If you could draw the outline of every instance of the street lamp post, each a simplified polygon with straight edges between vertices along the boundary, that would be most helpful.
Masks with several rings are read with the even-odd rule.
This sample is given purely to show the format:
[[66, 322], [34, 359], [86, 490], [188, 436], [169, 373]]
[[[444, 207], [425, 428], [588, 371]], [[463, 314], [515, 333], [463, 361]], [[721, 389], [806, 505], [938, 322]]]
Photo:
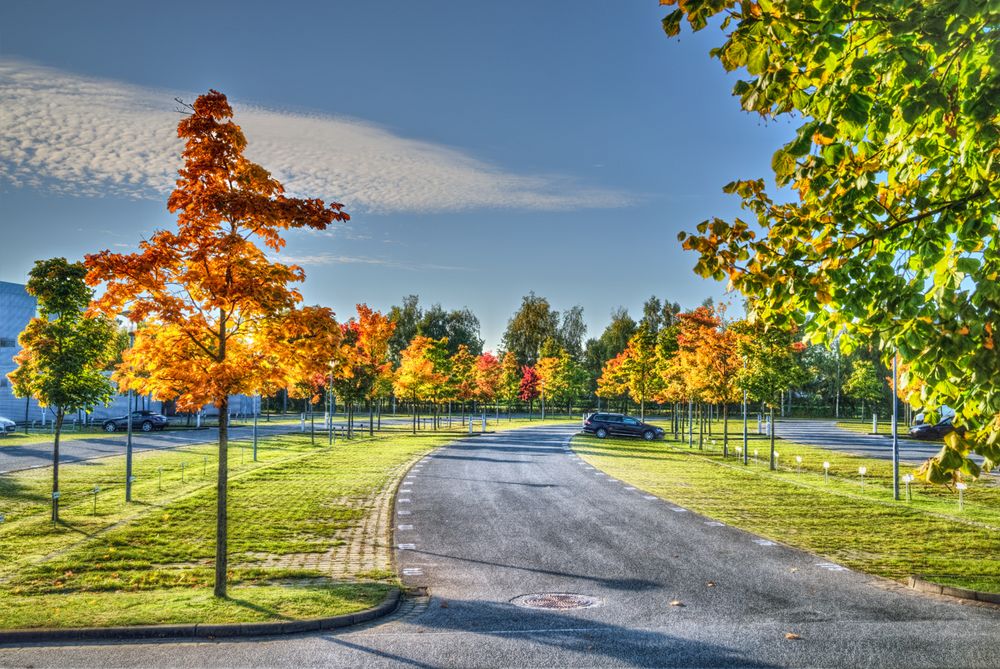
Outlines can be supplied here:
[[328, 445], [332, 446], [334, 435], [334, 427], [333, 425], [335, 409], [335, 399], [333, 394], [334, 372], [336, 361], [331, 360], [329, 364], [330, 369], [329, 396], [327, 400], [329, 409], [328, 413], [329, 417], [328, 424]]
[[254, 407], [253, 438], [253, 461], [256, 462], [258, 458], [257, 454], [258, 452], [258, 418], [261, 402], [261, 395], [258, 393]]
[[894, 352], [893, 364], [892, 391], [893, 408], [892, 417], [892, 457], [893, 479], [893, 493], [894, 499], [898, 501], [900, 497], [899, 458], [898, 423], [898, 406], [897, 383], [897, 366], [898, 352]]
[[[128, 392], [127, 442], [126, 443], [126, 471], [125, 494], [125, 502], [132, 502], [132, 486], [133, 476], [132, 472], [133, 438], [133, 399], [134, 395], [131, 387]], [[135, 335], [135, 324], [130, 318], [128, 324], [129, 341], [130, 355], [134, 347]]]

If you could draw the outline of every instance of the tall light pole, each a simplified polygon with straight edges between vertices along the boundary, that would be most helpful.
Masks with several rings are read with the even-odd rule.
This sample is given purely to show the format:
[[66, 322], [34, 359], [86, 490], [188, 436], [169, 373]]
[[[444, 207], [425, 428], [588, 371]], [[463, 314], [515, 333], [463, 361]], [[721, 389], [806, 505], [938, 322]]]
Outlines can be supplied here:
[[[743, 446], [742, 453], [744, 466], [748, 464], [748, 436], [747, 413], [747, 391], [744, 387], [743, 394], [742, 409], [743, 431]], [[743, 363], [744, 371], [746, 368], [746, 360], [744, 357]]]
[[253, 460], [255, 463], [258, 459], [258, 416], [261, 404], [261, 396], [259, 393], [255, 400], [254, 411], [253, 434]]
[[[127, 439], [126, 446], [126, 469], [125, 502], [132, 502], [132, 485], [133, 477], [132, 472], [133, 438], [133, 392], [130, 386], [128, 393]], [[130, 356], [134, 348], [135, 334], [135, 324], [129, 317], [128, 324], [128, 329], [130, 345]]]
[[331, 360], [329, 364], [330, 370], [330, 377], [328, 397], [329, 414], [328, 429], [328, 445], [333, 445], [333, 435], [334, 427], [333, 425], [335, 409], [335, 399], [333, 394], [334, 372], [336, 364], [336, 360]]
[[899, 458], [898, 426], [898, 406], [897, 383], [897, 367], [898, 351], [894, 351], [893, 363], [892, 370], [893, 374], [892, 381], [892, 398], [893, 402], [892, 421], [892, 455], [893, 477], [893, 493], [894, 499], [898, 501], [900, 499]]

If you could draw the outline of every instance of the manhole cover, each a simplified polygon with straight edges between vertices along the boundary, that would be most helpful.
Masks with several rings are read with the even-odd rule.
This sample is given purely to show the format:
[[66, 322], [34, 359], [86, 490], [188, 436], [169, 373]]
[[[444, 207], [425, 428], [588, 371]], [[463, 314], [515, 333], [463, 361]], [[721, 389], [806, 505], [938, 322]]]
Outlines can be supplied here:
[[597, 607], [603, 602], [597, 598], [578, 594], [560, 593], [543, 593], [537, 594], [522, 595], [511, 600], [514, 605], [522, 607], [555, 610], [562, 610]]

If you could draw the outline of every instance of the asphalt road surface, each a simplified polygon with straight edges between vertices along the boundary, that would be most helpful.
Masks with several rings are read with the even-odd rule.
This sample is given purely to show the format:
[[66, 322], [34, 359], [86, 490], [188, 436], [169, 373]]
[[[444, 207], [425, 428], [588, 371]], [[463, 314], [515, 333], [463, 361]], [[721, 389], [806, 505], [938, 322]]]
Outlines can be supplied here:
[[[121, 432], [60, 441], [60, 465], [97, 458], [125, 454], [127, 434]], [[149, 433], [139, 431], [133, 432], [133, 451], [160, 450], [218, 441], [218, 428], [206, 428], [202, 429], [156, 431]], [[20, 446], [4, 446], [0, 441], [0, 473], [44, 466], [52, 466], [52, 443], [44, 443]], [[263, 422], [258, 424], [258, 435], [263, 436], [299, 430], [297, 425], [271, 425]], [[230, 426], [230, 440], [252, 439], [252, 426]]]
[[[125, 454], [127, 434], [119, 432], [60, 441], [60, 465], [104, 457]], [[133, 451], [160, 450], [205, 443], [218, 443], [218, 429], [213, 427], [201, 429], [168, 430], [148, 433], [137, 431], [133, 433]], [[20, 446], [5, 446], [0, 440], [0, 474], [25, 469], [52, 465], [52, 442]], [[264, 437], [283, 433], [300, 432], [300, 425], [296, 423], [273, 424], [263, 420], [258, 422], [258, 437]], [[229, 441], [247, 441], [252, 439], [252, 425], [242, 423], [229, 426]], [[317, 440], [327, 438], [327, 433], [322, 424], [322, 416], [317, 416], [316, 428]], [[355, 432], [366, 433], [368, 423], [355, 419]], [[398, 424], [406, 419], [383, 417], [382, 424]], [[342, 433], [346, 430], [346, 422], [334, 422], [335, 427]], [[306, 421], [306, 433], [310, 431], [310, 423]]]
[[[279, 638], [184, 642], [56, 644], [0, 649], [0, 666], [227, 666], [361, 667], [624, 666], [714, 667], [718, 666], [903, 667], [997, 667], [1000, 610], [922, 595], [711, 521], [617, 481], [586, 465], [566, 448], [574, 428], [540, 427], [461, 440], [421, 461], [405, 479], [395, 500], [397, 559], [407, 585], [428, 588], [431, 597], [409, 600], [395, 616], [360, 629]], [[512, 602], [527, 594], [566, 593], [592, 597], [596, 607], [562, 610], [524, 608]]]
[[[892, 459], [892, 437], [861, 434], [837, 427], [835, 421], [781, 419], [775, 421], [775, 435], [793, 442], [846, 452], [866, 457]], [[912, 440], [901, 435], [899, 439], [900, 455], [902, 462], [919, 463], [937, 454], [943, 446], [943, 442]]]

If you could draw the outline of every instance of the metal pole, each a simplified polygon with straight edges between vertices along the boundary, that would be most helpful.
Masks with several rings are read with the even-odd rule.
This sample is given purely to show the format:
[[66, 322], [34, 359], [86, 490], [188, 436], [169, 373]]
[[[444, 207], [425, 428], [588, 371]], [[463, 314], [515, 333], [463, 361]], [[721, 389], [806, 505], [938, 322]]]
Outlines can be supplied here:
[[688, 425], [689, 448], [693, 448], [693, 401], [689, 398]]
[[329, 421], [328, 426], [328, 445], [332, 446], [333, 442], [333, 425], [335, 409], [333, 391], [333, 377], [332, 364], [331, 366], [331, 371], [329, 387], [328, 408]]
[[898, 407], [897, 384], [897, 364], [898, 352], [894, 352], [893, 364], [892, 393], [893, 406], [892, 417], [892, 455], [893, 477], [893, 495], [895, 500], [900, 500], [899, 477], [899, 453], [898, 430]]
[[132, 413], [133, 393], [129, 389], [128, 398], [127, 438], [126, 453], [126, 475], [125, 498], [126, 502], [130, 502], [132, 498], [131, 492], [132, 484], [132, 450], [133, 446], [132, 435]]
[[743, 464], [748, 465], [748, 427], [747, 404], [747, 393], [744, 389], [743, 396], [742, 410], [743, 430], [743, 449], [742, 453], [743, 457]]
[[260, 395], [258, 395], [256, 404], [254, 408], [253, 437], [253, 461], [257, 462], [258, 436], [258, 416], [260, 408]]

